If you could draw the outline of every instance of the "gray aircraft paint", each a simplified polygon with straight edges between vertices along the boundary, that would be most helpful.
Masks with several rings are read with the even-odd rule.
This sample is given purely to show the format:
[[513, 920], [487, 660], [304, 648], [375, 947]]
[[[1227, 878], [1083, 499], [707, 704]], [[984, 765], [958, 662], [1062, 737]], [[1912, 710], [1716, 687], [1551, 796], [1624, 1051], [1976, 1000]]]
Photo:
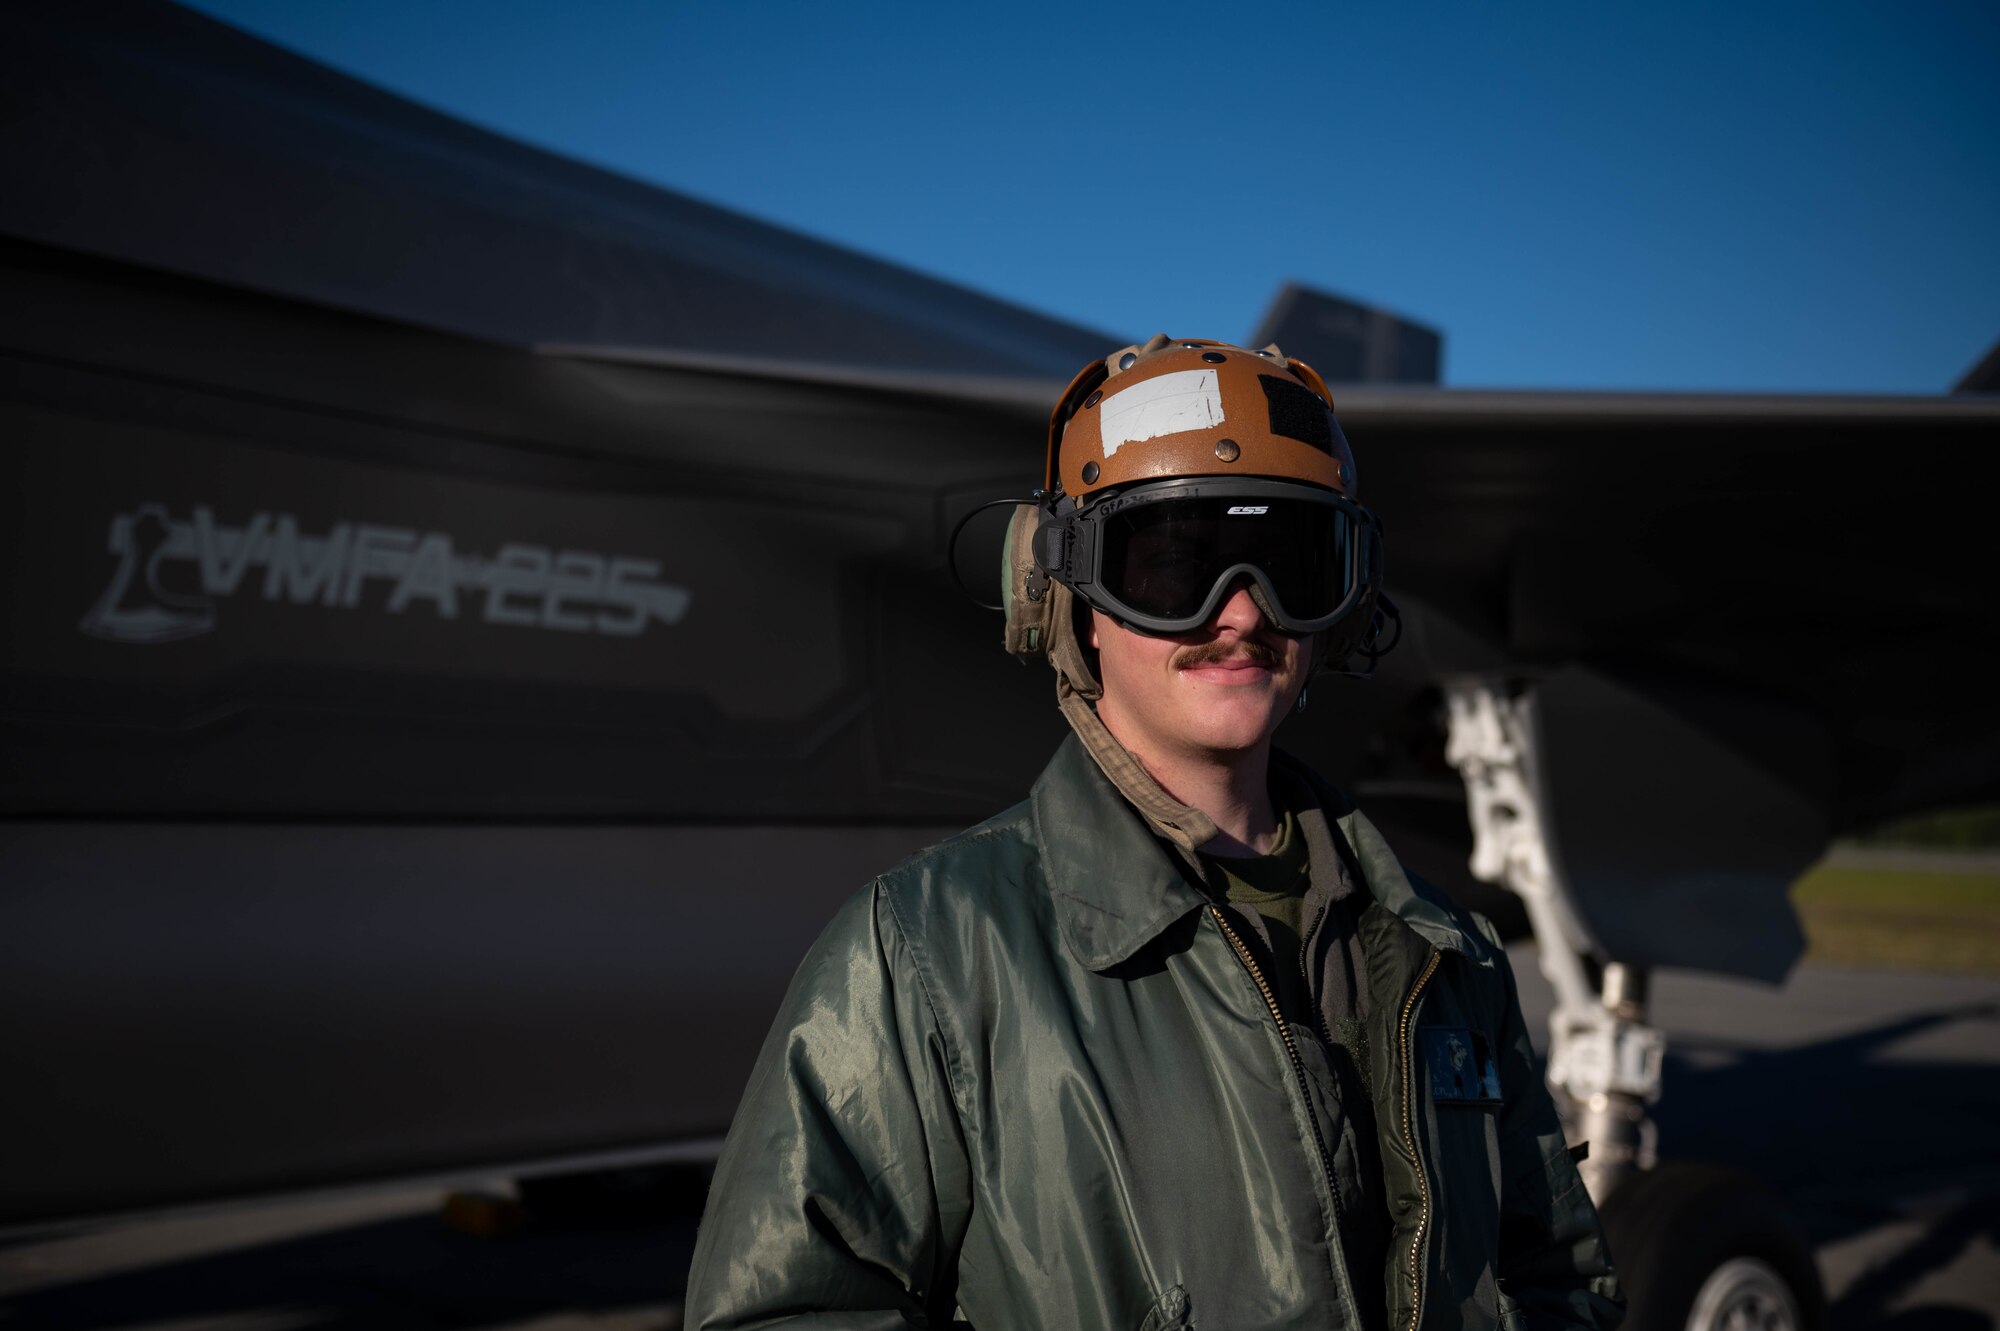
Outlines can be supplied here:
[[[28, 1219], [719, 1135], [747, 1054], [818, 915], [910, 844], [1017, 800], [1062, 731], [1046, 675], [1005, 659], [997, 619], [966, 604], [945, 572], [944, 535], [974, 502], [1021, 493], [1039, 473], [1047, 411], [1068, 373], [1120, 342], [496, 139], [162, 3], [90, 0], [12, 14], [0, 65], [19, 112], [0, 123], [0, 550], [0, 951], [7, 1046], [35, 1053], [0, 1138], [0, 1177], [38, 1180]], [[1899, 813], [2000, 796], [2000, 709], [1988, 661], [2000, 589], [1974, 538], [1991, 524], [1979, 463], [2000, 426], [1994, 400], [1518, 394], [1338, 387], [1410, 637], [1367, 685], [1327, 681], [1278, 740], [1353, 791], [1416, 870], [1466, 891], [1464, 795], [1438, 756], [1437, 681], [1471, 672], [1546, 691], [1554, 827], [1585, 925], [1664, 964], [1754, 973], [1784, 959], [1784, 878], [1805, 840]], [[111, 522], [146, 505], [240, 530], [290, 514], [299, 536], [274, 598], [247, 562], [233, 593], [210, 595], [199, 567], [163, 560], [157, 591], [206, 601], [212, 628], [143, 647], [77, 631], [120, 571]], [[476, 590], [444, 616], [444, 540], [455, 560], [520, 546], [646, 561], [689, 598], [681, 622], [631, 634], [551, 629], [488, 621]], [[424, 560], [433, 595], [396, 597], [396, 577], [303, 592], [298, 556], [345, 525], [406, 532], [370, 558]], [[732, 967], [728, 1025], [674, 976]], [[750, 916], [788, 931], [753, 948], [731, 926]]]

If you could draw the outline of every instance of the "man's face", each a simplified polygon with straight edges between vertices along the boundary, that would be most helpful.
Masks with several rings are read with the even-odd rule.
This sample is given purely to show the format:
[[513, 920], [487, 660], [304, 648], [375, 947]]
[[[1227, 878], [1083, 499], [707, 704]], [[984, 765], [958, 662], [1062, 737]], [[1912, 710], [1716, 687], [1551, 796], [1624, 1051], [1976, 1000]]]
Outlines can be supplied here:
[[1136, 633], [1093, 608], [1090, 642], [1098, 650], [1098, 672], [1104, 688], [1098, 713], [1123, 743], [1140, 753], [1211, 759], [1253, 749], [1268, 740], [1292, 706], [1306, 682], [1309, 640], [1281, 632], [1266, 620], [1249, 594], [1247, 580], [1238, 580], [1214, 617], [1200, 629], [1167, 637]]

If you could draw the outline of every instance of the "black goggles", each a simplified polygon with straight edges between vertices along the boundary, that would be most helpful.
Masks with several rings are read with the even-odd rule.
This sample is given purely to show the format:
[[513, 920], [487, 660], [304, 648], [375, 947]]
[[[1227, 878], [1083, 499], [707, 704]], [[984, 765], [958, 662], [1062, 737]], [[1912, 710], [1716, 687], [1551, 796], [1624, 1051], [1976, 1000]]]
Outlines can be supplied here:
[[1240, 578], [1248, 578], [1264, 613], [1284, 632], [1302, 636], [1333, 628], [1372, 599], [1380, 587], [1380, 532], [1368, 510], [1338, 494], [1278, 481], [1199, 479], [1149, 483], [1102, 499], [1081, 510], [1046, 515], [1034, 539], [1037, 564], [1090, 604], [1136, 629], [1161, 634], [1189, 632], [1208, 623]]

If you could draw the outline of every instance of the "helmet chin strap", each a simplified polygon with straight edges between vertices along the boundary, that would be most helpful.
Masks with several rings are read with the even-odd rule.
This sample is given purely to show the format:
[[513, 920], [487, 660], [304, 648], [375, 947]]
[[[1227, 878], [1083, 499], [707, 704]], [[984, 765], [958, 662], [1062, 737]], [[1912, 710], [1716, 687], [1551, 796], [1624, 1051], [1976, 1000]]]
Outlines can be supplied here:
[[1073, 593], [1063, 583], [1051, 582], [1048, 628], [1049, 658], [1055, 669], [1058, 708], [1105, 775], [1159, 834], [1189, 854], [1218, 835], [1217, 825], [1207, 813], [1172, 798], [1105, 726], [1094, 705], [1103, 690], [1075, 633]]

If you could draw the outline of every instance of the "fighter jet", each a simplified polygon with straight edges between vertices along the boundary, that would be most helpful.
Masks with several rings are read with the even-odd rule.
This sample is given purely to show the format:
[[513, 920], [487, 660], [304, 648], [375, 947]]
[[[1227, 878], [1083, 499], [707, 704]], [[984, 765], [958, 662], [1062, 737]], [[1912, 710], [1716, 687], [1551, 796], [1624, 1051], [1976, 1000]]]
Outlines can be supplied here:
[[[1049, 679], [1005, 657], [997, 618], [960, 594], [950, 537], [968, 512], [1036, 481], [1049, 406], [1082, 363], [1156, 330], [1087, 330], [459, 123], [161, 0], [81, 0], [0, 17], [0, 426], [5, 432], [4, 827], [0, 827], [1, 1226], [416, 1175], [539, 1171], [712, 1156], [792, 966], [839, 901], [903, 854], [1017, 800], [1064, 732]], [[1836, 836], [1898, 816], [2000, 796], [2000, 709], [1988, 657], [1999, 602], [1985, 475], [2000, 416], [1995, 396], [1825, 397], [1443, 390], [1425, 330], [1288, 292], [1264, 331], [1353, 381], [1335, 387], [1366, 501], [1382, 519], [1404, 638], [1370, 681], [1331, 684], [1280, 741], [1348, 786], [1415, 866], [1456, 892], [1514, 891], [1559, 994], [1552, 1078], [1580, 1104], [1598, 1190], [1646, 1168], [1642, 1107], [1658, 1090], [1660, 1036], [1644, 1020], [1644, 976], [1661, 966], [1777, 980], [1802, 951], [1785, 888]], [[997, 546], [956, 560], [997, 574]]]

